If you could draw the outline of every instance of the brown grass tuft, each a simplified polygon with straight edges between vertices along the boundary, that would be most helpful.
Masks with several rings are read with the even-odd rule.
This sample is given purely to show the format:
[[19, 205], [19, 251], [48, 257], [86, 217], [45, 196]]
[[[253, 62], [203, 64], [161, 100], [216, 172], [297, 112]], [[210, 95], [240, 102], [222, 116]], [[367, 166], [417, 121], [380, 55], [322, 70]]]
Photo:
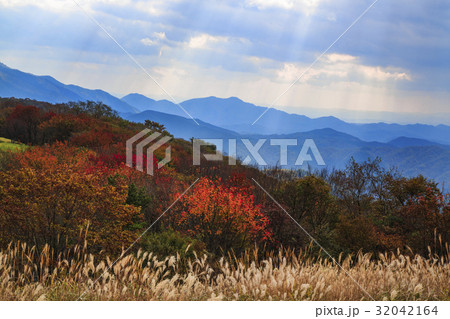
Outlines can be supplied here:
[[[330, 260], [308, 257], [307, 253], [295, 254], [291, 251], [285, 250], [270, 254], [258, 262], [258, 252], [249, 252], [238, 258], [229, 255], [215, 262], [211, 261], [205, 256], [199, 256], [192, 260], [183, 260], [178, 255], [160, 259], [151, 253], [142, 251], [123, 257], [100, 280], [96, 281], [114, 261], [108, 258], [97, 261], [93, 255], [85, 253], [85, 247], [78, 246], [56, 256], [47, 245], [39, 252], [23, 243], [15, 243], [0, 252], [0, 300], [76, 300], [84, 291], [83, 300], [367, 300], [371, 299], [351, 279]], [[397, 253], [386, 253], [374, 258], [368, 253], [346, 258], [341, 262], [344, 268], [375, 300], [450, 300], [450, 274], [449, 253], [445, 256], [432, 256], [426, 259], [417, 255], [408, 256]]]

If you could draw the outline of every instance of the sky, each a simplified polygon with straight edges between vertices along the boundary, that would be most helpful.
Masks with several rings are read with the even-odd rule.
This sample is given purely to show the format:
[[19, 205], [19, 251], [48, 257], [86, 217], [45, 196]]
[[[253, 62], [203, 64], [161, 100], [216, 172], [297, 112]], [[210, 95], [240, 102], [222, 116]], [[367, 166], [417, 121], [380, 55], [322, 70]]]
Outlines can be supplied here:
[[129, 93], [140, 93], [155, 99], [174, 99], [178, 102], [192, 98], [211, 96], [226, 97], [235, 96], [254, 104], [273, 107], [295, 113], [317, 116], [332, 115], [355, 121], [375, 120], [450, 124], [450, 2], [446, 0], [378, 0], [356, 24], [356, 20], [375, 0], [231, 0], [227, 1], [169, 0], [136, 1], [126, 0], [40, 0], [0, 0], [0, 61], [13, 68], [39, 75], [49, 75], [66, 84], [75, 84], [92, 89], [102, 89], [120, 97]]

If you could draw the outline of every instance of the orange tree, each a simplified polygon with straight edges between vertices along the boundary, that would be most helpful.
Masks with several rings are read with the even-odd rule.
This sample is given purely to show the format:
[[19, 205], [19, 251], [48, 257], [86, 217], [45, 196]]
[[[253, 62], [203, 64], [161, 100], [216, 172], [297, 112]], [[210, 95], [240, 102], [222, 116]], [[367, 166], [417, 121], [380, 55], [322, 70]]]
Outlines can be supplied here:
[[18, 165], [5, 172], [0, 172], [0, 241], [3, 246], [12, 240], [21, 240], [40, 247], [47, 242], [56, 249], [63, 249], [66, 244], [71, 245], [86, 237], [92, 249], [96, 251], [103, 250], [110, 253], [117, 253], [123, 245], [129, 244], [136, 236], [129, 227], [140, 213], [139, 208], [126, 204], [128, 189], [124, 179], [116, 178], [114, 185], [107, 182], [107, 175], [119, 173], [126, 168], [108, 171], [104, 168], [91, 169], [90, 158], [94, 152], [75, 148], [62, 144], [56, 144], [49, 147], [34, 147], [15, 157]]
[[268, 228], [269, 221], [267, 217], [262, 214], [260, 205], [255, 205], [253, 195], [246, 192], [241, 192], [239, 187], [227, 186], [223, 185], [220, 180], [214, 181], [205, 177], [200, 179], [191, 192], [182, 197], [179, 209], [175, 209], [175, 213], [171, 219], [175, 229], [198, 239], [204, 243], [209, 251], [216, 252], [221, 248], [225, 250], [232, 249], [238, 252], [241, 251], [253, 243], [267, 240], [271, 240], [272, 236], [271, 232]]

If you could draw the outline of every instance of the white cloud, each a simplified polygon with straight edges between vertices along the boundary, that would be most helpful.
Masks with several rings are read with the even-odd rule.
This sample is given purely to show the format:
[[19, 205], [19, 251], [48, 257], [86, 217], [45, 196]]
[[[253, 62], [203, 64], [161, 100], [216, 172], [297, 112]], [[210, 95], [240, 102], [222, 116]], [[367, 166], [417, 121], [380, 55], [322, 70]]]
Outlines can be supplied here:
[[354, 61], [358, 58], [356, 57], [351, 55], [345, 54], [339, 54], [333, 53], [325, 56], [325, 58], [328, 62], [332, 63], [343, 62], [349, 62]]
[[[0, 6], [7, 7], [20, 7], [33, 6], [48, 10], [49, 11], [57, 12], [73, 10], [76, 5], [73, 1], [67, 0], [63, 0], [59, 1], [55, 0], [44, 0], [40, 1], [26, 0], [0, 0]], [[82, 3], [79, 4], [82, 5]]]
[[[136, 8], [137, 9], [141, 12], [145, 12], [151, 15], [156, 16], [161, 15], [164, 11], [163, 6], [164, 8], [164, 0], [157, 0], [155, 1], [138, 1], [134, 3], [133, 3]], [[165, 0], [167, 4], [167, 2], [169, 0]]]
[[92, 12], [96, 5], [99, 4], [106, 6], [127, 7], [133, 7], [142, 12], [145, 12], [152, 15], [157, 15], [163, 12], [162, 8], [166, 5], [168, 0], [137, 1], [127, 0], [77, 0], [76, 3], [72, 0], [0, 0], [0, 7], [24, 7], [33, 6], [52, 12], [56, 12], [79, 11], [80, 9], [78, 5], [84, 9]]
[[250, 7], [256, 7], [261, 10], [273, 8], [278, 8], [288, 10], [295, 10], [300, 11], [308, 15], [313, 14], [320, 2], [323, 2], [323, 0], [246, 0], [246, 5]]
[[411, 82], [412, 78], [408, 71], [397, 68], [390, 67], [372, 66], [361, 64], [358, 57], [345, 54], [329, 54], [323, 57], [323, 62], [319, 65], [308, 70], [306, 66], [301, 66], [291, 63], [284, 63], [281, 68], [276, 71], [276, 80], [283, 82], [292, 82], [301, 76], [301, 82], [304, 83], [312, 82], [321, 85], [336, 81], [340, 82], [347, 81], [372, 81], [377, 82], [398, 81], [402, 80]]
[[[383, 85], [375, 86], [370, 83], [343, 81], [330, 83], [323, 86], [319, 86], [307, 83], [293, 87], [277, 101], [275, 108], [282, 108], [281, 106], [292, 106], [300, 114], [304, 113], [302, 107], [313, 107], [317, 109], [347, 109], [355, 112], [376, 111], [414, 112], [423, 111], [425, 105], [430, 106], [426, 112], [447, 112], [449, 94], [438, 96], [431, 96], [426, 92], [413, 92], [396, 89], [394, 85]], [[197, 65], [191, 64], [178, 63], [172, 66], [153, 68], [151, 73], [156, 75], [160, 84], [180, 101], [187, 99], [214, 95], [220, 97], [236, 96], [246, 101], [260, 105], [270, 105], [287, 87], [289, 83], [274, 81], [270, 78], [251, 73], [238, 73], [218, 68], [209, 68], [207, 72]], [[151, 97], [168, 98], [156, 87], [142, 76], [141, 81], [129, 85], [135, 91], [141, 92]], [[161, 96], [156, 96], [157, 92]]]
[[165, 32], [154, 32], [154, 34], [153, 34], [156, 38], [160, 40], [164, 40], [167, 39], [166, 36]]
[[92, 7], [98, 4], [120, 6], [125, 6], [134, 4], [129, 0], [78, 0], [75, 2], [72, 0], [38, 0], [40, 1], [32, 0], [0, 0], [0, 7], [12, 8], [13, 7], [28, 7], [32, 6], [52, 12], [60, 12], [79, 11], [80, 9], [78, 6], [82, 7], [85, 10], [92, 11]]
[[147, 46], [151, 46], [159, 44], [157, 43], [158, 42], [149, 38], [144, 38], [140, 40], [141, 43]]
[[167, 40], [165, 32], [154, 32], [151, 38], [147, 37], [140, 40], [141, 43], [147, 46], [153, 46], [160, 45], [162, 41], [163, 41]]
[[214, 44], [221, 42], [228, 42], [229, 38], [228, 37], [218, 36], [214, 36], [207, 34], [202, 34], [197, 36], [191, 37], [188, 43], [188, 47], [195, 49], [205, 49], [210, 48], [211, 45]]
[[359, 65], [357, 71], [365, 77], [370, 79], [374, 79], [378, 81], [399, 80], [404, 80], [411, 81], [412, 79], [408, 73], [400, 71], [397, 71], [393, 68], [382, 68], [378, 66], [376, 67]]
[[277, 80], [283, 82], [292, 82], [302, 75], [302, 73], [306, 71], [306, 69], [303, 69], [299, 67], [292, 63], [284, 63], [282, 68], [276, 71]]

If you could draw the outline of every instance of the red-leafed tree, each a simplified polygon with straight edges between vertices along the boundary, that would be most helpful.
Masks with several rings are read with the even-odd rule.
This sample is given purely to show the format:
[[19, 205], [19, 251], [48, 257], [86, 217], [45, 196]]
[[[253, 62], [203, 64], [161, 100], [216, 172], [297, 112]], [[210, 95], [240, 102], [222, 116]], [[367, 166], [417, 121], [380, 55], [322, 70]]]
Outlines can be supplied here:
[[18, 140], [24, 143], [29, 143], [33, 144], [36, 143], [38, 136], [38, 125], [42, 122], [43, 118], [43, 114], [37, 107], [33, 106], [27, 106], [17, 105], [8, 117], [5, 124], [7, 133], [9, 137], [13, 139]]
[[221, 248], [227, 250], [231, 248], [237, 251], [241, 251], [253, 243], [272, 239], [272, 234], [268, 228], [269, 220], [262, 214], [260, 205], [255, 205], [253, 195], [240, 191], [239, 187], [227, 187], [222, 184], [220, 180], [214, 181], [207, 178], [201, 178], [199, 182], [194, 186], [190, 194], [186, 194], [181, 200], [181, 208], [177, 210], [174, 219], [175, 228], [180, 231], [197, 238], [204, 242], [210, 251], [217, 251]]

